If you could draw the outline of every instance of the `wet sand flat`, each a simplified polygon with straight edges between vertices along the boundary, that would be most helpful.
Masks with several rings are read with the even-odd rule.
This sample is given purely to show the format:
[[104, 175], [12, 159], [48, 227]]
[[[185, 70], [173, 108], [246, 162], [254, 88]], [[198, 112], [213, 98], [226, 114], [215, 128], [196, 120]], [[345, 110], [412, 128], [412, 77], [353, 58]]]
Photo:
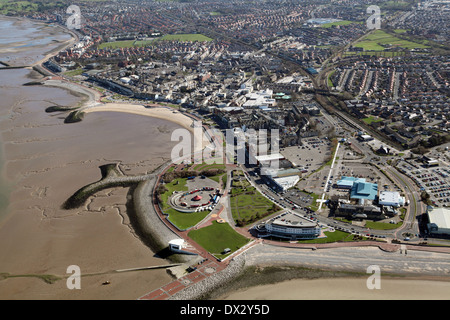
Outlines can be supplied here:
[[450, 282], [446, 281], [440, 281], [413, 279], [403, 279], [381, 278], [380, 285], [380, 289], [368, 289], [366, 284], [367, 278], [363, 277], [359, 278], [304, 279], [296, 279], [268, 285], [257, 286], [240, 290], [220, 298], [226, 300], [442, 300], [448, 300], [450, 297]]
[[[3, 160], [2, 183], [10, 185], [9, 207], [0, 214], [0, 272], [7, 276], [0, 278], [0, 299], [135, 299], [145, 293], [170, 282], [171, 278], [164, 269], [140, 271], [117, 274], [112, 270], [167, 264], [166, 260], [160, 258], [138, 239], [131, 225], [125, 208], [129, 189], [113, 188], [99, 192], [90, 198], [84, 206], [71, 210], [60, 209], [63, 202], [77, 190], [87, 184], [97, 181], [101, 177], [99, 166], [117, 161], [125, 174], [140, 174], [149, 172], [168, 160], [174, 143], [170, 141], [170, 133], [181, 125], [166, 120], [119, 112], [99, 112], [86, 115], [82, 123], [64, 124], [65, 112], [46, 113], [45, 109], [53, 105], [76, 106], [81, 97], [63, 89], [41, 86], [21, 86], [36, 77], [29, 69], [0, 70], [0, 89], [2, 97], [0, 104], [0, 128]], [[66, 286], [67, 269], [68, 265], [78, 265], [82, 271], [81, 290], [69, 290]], [[42, 47], [31, 47], [30, 63], [42, 57]], [[61, 278], [51, 285], [43, 281], [41, 275], [53, 275]], [[0, 52], [0, 60], [10, 54]], [[101, 285], [105, 281], [111, 281], [108, 286]], [[51, 29], [39, 30], [44, 33]]]

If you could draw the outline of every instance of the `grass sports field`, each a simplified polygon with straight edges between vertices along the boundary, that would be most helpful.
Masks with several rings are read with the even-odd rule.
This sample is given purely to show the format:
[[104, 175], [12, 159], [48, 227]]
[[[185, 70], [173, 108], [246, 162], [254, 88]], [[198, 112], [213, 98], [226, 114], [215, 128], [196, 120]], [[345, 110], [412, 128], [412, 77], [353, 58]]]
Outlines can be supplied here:
[[354, 43], [354, 47], [360, 47], [367, 51], [381, 51], [392, 48], [399, 47], [407, 49], [419, 49], [428, 48], [428, 46], [410, 41], [406, 40], [400, 39], [382, 30], [376, 30], [369, 34], [360, 41], [355, 44]]

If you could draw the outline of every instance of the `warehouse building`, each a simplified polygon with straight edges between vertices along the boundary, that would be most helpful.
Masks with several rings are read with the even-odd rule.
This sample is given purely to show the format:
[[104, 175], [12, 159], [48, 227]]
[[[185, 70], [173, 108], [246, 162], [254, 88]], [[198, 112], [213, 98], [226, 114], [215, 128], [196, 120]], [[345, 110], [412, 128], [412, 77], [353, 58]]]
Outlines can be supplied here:
[[376, 220], [384, 218], [382, 210], [379, 207], [371, 205], [367, 206], [343, 203], [339, 203], [336, 209], [336, 215], [344, 216], [350, 219], [372, 219]]
[[427, 225], [428, 230], [431, 235], [442, 236], [450, 236], [450, 209], [444, 208], [440, 208], [428, 206], [427, 211], [429, 222]]

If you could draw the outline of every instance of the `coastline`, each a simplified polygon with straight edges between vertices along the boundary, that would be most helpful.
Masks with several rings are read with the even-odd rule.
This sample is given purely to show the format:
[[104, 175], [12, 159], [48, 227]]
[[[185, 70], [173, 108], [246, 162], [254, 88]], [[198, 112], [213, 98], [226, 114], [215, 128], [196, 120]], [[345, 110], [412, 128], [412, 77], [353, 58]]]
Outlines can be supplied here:
[[[30, 77], [37, 78], [37, 73], [29, 68], [2, 72], [3, 82], [9, 89], [3, 100], [2, 139], [5, 143], [5, 165], [4, 169], [7, 180], [14, 182], [14, 188], [9, 195], [10, 203], [8, 215], [0, 224], [0, 274], [0, 299], [134, 299], [152, 288], [158, 288], [172, 279], [164, 268], [116, 274], [110, 270], [147, 266], [166, 265], [166, 260], [158, 256], [136, 235], [127, 212], [127, 204], [132, 196], [132, 189], [118, 187], [100, 191], [90, 198], [82, 208], [71, 210], [61, 210], [61, 204], [80, 187], [95, 181], [99, 174], [98, 166], [117, 161], [125, 172], [131, 174], [154, 170], [168, 160], [167, 155], [173, 143], [167, 133], [177, 128], [178, 124], [160, 119], [113, 112], [93, 112], [83, 122], [73, 125], [64, 124], [63, 119], [67, 112], [44, 112], [50, 105], [76, 106], [94, 101], [100, 94], [72, 83], [65, 83], [58, 88], [54, 85], [22, 86]], [[82, 290], [68, 290], [65, 281], [67, 265], [79, 265], [83, 275], [89, 275], [82, 280]], [[40, 29], [27, 22], [23, 25], [38, 31], [40, 37], [56, 34], [54, 29]], [[43, 275], [52, 275], [60, 280], [50, 284], [41, 280]], [[41, 56], [42, 47], [28, 47], [33, 53], [30, 57]], [[105, 279], [112, 283], [108, 286], [100, 286]], [[80, 94], [72, 95], [75, 91], [89, 97], [80, 99]]]
[[318, 276], [294, 278], [273, 283], [249, 286], [241, 285], [231, 291], [222, 292], [222, 294], [212, 299], [219, 300], [329, 300], [449, 300], [450, 279], [434, 279], [420, 276], [414, 277], [388, 276], [382, 276], [380, 282], [380, 289], [367, 289], [367, 283], [368, 275], [362, 276], [342, 275], [330, 276]]
[[[80, 109], [82, 112], [95, 114], [97, 112], [119, 112], [144, 116], [166, 120], [182, 126], [192, 132], [192, 127], [189, 125], [192, 123], [192, 119], [179, 113], [173, 113], [174, 110], [167, 107], [157, 107], [147, 108], [140, 104], [118, 103], [112, 103], [102, 104], [98, 103], [97, 95], [90, 96], [87, 92], [82, 90], [81, 88], [88, 89], [69, 82], [65, 83], [60, 82], [60, 88], [71, 90], [70, 88], [73, 84], [72, 90], [80, 89], [83, 94], [88, 96], [87, 100]], [[116, 215], [118, 211], [121, 218], [125, 220], [126, 212], [125, 214], [122, 207], [115, 212]], [[88, 223], [93, 224], [102, 223], [107, 224], [104, 220], [98, 219], [94, 219]], [[118, 193], [116, 194], [111, 194], [115, 197], [124, 197], [125, 193]], [[102, 227], [103, 232], [108, 232], [108, 228], [104, 226]], [[235, 269], [233, 272], [236, 277], [239, 273]], [[264, 297], [270, 300], [270, 293]], [[110, 197], [111, 193], [106, 193], [106, 196]], [[93, 206], [101, 209], [101, 205]], [[224, 279], [221, 281], [227, 281], [231, 278]], [[59, 86], [56, 84], [52, 84], [52, 86]], [[101, 239], [96, 239], [97, 241], [101, 241]], [[95, 229], [91, 226], [92, 231]], [[53, 82], [57, 80], [49, 80]], [[66, 216], [64, 219], [68, 219]], [[96, 197], [93, 202], [97, 199]]]
[[[95, 106], [85, 107], [81, 108], [79, 111], [87, 114], [95, 112], [117, 112], [128, 113], [160, 119], [172, 122], [186, 129], [193, 134], [195, 129], [192, 127], [193, 119], [172, 108], [165, 106], [158, 106], [146, 107], [142, 104], [128, 103], [106, 103], [102, 104], [96, 104]], [[203, 141], [203, 137], [193, 137], [198, 140], [196, 145], [203, 147], [207, 141]], [[194, 150], [195, 152], [200, 150]]]

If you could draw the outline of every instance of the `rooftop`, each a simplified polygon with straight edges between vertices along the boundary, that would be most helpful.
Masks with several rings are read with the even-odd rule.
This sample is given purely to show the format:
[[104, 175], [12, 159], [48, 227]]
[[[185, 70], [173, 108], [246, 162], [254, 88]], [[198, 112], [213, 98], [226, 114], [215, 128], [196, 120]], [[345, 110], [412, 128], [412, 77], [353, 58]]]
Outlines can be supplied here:
[[286, 227], [300, 228], [311, 227], [316, 227], [316, 223], [300, 216], [293, 213], [288, 213], [284, 214], [281, 214], [283, 215], [277, 217], [273, 220], [271, 220], [268, 222], [274, 225], [276, 225]]
[[357, 182], [353, 184], [351, 191], [350, 197], [353, 199], [359, 199], [374, 200], [378, 193], [378, 186], [377, 184], [362, 182]]
[[428, 207], [428, 211], [427, 209], [430, 224], [434, 224], [438, 226], [441, 229], [450, 229], [450, 209], [444, 208], [438, 207], [440, 208], [434, 207]]
[[343, 176], [337, 183], [338, 187], [346, 187], [350, 188], [352, 187], [354, 183], [362, 182], [366, 182], [367, 181], [363, 178], [357, 178], [353, 177]]
[[379, 204], [385, 205], [388, 204], [393, 204], [404, 205], [405, 200], [404, 197], [401, 197], [399, 192], [385, 191], [381, 191], [379, 197]]
[[260, 162], [267, 161], [271, 161], [284, 159], [284, 157], [282, 154], [278, 153], [272, 153], [274, 154], [263, 155], [255, 156], [256, 160], [257, 160]]

